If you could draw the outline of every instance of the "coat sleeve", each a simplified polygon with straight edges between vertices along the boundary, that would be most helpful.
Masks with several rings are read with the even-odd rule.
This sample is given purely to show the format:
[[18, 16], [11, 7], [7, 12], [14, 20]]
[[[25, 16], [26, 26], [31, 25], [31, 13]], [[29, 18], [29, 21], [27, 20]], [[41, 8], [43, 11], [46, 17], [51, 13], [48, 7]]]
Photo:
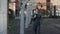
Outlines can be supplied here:
[[32, 16], [32, 20], [35, 20], [36, 18], [36, 14], [33, 14]]

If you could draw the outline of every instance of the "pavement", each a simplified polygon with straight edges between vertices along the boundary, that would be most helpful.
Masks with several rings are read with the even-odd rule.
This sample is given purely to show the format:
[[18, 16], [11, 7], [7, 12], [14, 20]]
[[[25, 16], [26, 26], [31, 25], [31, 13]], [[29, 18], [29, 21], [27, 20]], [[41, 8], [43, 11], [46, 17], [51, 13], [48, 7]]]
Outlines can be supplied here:
[[[40, 34], [60, 34], [60, 18], [55, 18], [57, 19], [51, 18], [44, 18], [46, 19], [42, 19], [40, 25]], [[8, 34], [19, 34], [20, 32], [20, 25], [19, 20], [17, 20], [11, 19], [11, 20], [8, 24]], [[29, 28], [26, 29], [25, 27], [25, 31], [24, 29], [25, 33], [26, 34], [34, 34], [33, 30], [32, 29], [32, 24], [29, 25]]]
[[[42, 19], [40, 27], [40, 34], [60, 34], [60, 19], [54, 19], [50, 18], [48, 19]], [[31, 28], [32, 28], [32, 25], [30, 25], [30, 27], [26, 29], [25, 30], [25, 34], [34, 34], [34, 33]]]
[[41, 22], [41, 26], [40, 33], [43, 34], [60, 34], [60, 19], [44, 19], [42, 23]]

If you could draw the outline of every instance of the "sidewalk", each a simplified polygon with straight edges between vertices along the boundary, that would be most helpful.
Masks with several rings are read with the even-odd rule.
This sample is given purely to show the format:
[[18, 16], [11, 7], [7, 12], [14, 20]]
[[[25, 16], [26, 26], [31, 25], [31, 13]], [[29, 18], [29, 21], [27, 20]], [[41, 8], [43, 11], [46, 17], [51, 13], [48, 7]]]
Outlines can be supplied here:
[[56, 19], [51, 18], [47, 19], [44, 19], [42, 23], [41, 24], [41, 28], [40, 33], [43, 34], [60, 34], [60, 19]]
[[[60, 19], [58, 19], [46, 18], [45, 20], [44, 18], [40, 24], [41, 24], [40, 27], [41, 25], [40, 29], [40, 33], [43, 34], [60, 34]], [[9, 31], [8, 30], [9, 34], [19, 34], [20, 30], [19, 32], [20, 29], [19, 20], [11, 20], [12, 23], [8, 24], [11, 25], [9, 27], [11, 28], [8, 29]], [[34, 34], [33, 30], [32, 29], [32, 24], [30, 24], [29, 28], [25, 29], [25, 34]], [[14, 22], [15, 21], [17, 22]]]
[[[43, 19], [43, 21], [40, 26], [41, 26], [40, 31], [41, 34], [60, 34], [60, 19], [54, 19], [48, 18], [50, 19], [45, 18], [47, 19]], [[31, 26], [27, 29], [25, 29], [25, 34], [34, 34], [34, 32], [32, 30], [32, 25], [29, 25]]]

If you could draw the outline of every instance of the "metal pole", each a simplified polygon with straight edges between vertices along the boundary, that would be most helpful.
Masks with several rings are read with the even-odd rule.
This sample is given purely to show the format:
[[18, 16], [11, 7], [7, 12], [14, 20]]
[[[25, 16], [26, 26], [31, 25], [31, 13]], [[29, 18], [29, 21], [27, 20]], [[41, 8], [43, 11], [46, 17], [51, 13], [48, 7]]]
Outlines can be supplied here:
[[[32, 8], [33, 10], [31, 3], [28, 7], [27, 5], [27, 10], [26, 19], [25, 28], [28, 28], [29, 25], [31, 20], [31, 14]], [[30, 2], [31, 2], [31, 1], [30, 0]]]
[[33, 8], [32, 4], [29, 9], [28, 15], [29, 19], [28, 26], [30, 24], [31, 18], [31, 11], [33, 10], [32, 6]]
[[56, 17], [56, 6], [54, 6], [54, 17]]
[[29, 18], [29, 7], [27, 7], [28, 9], [27, 10], [26, 19], [25, 28], [28, 28]]
[[24, 11], [25, 5], [28, 0], [24, 1], [22, 6], [21, 9], [20, 14], [21, 12], [20, 23], [20, 34], [24, 34]]
[[7, 0], [0, 0], [0, 34], [7, 34]]
[[[27, 10], [26, 19], [25, 28], [28, 28], [29, 25], [31, 20], [31, 11], [35, 8], [34, 5], [35, 7], [34, 3], [36, 3], [36, 1], [32, 2], [32, 0], [29, 0], [29, 4], [30, 2], [31, 4], [27, 6]], [[32, 6], [32, 4], [33, 4], [33, 5]]]

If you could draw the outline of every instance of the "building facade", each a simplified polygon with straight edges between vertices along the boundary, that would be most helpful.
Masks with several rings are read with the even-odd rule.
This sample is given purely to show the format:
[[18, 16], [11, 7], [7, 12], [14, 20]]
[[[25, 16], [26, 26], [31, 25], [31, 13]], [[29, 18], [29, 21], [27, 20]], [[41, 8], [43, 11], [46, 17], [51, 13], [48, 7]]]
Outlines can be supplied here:
[[[60, 15], [60, 0], [36, 0], [37, 3], [41, 3], [43, 5], [43, 9], [48, 10], [49, 10], [52, 15], [52, 9], [55, 5], [56, 6], [56, 10], [57, 8], [56, 13], [57, 16]], [[54, 12], [54, 11], [53, 10], [53, 12]]]
[[9, 9], [12, 9], [13, 10], [15, 15], [18, 16], [19, 16], [19, 14], [21, 3], [22, 0], [10, 0], [9, 3]]

